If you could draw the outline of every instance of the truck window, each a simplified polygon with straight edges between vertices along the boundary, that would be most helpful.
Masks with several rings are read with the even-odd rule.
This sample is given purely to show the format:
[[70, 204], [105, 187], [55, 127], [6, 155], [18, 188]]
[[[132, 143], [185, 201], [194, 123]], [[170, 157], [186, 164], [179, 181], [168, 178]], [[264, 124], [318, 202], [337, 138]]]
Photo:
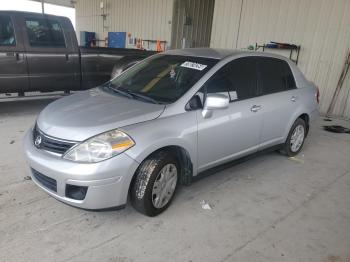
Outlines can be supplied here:
[[11, 20], [9, 16], [0, 16], [0, 46], [14, 46], [16, 45], [16, 41], [14, 31], [13, 25]]
[[63, 30], [59, 22], [54, 20], [42, 18], [27, 18], [25, 21], [26, 26], [29, 40], [29, 44], [33, 47], [55, 47], [53, 48], [60, 47], [66, 47]]

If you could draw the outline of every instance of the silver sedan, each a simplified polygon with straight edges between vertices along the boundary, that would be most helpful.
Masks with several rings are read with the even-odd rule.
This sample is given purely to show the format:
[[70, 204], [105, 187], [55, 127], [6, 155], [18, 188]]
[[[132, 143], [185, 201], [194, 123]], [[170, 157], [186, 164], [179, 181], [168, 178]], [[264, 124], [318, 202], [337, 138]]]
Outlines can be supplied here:
[[313, 83], [307, 80], [294, 63], [283, 57], [264, 53], [209, 49], [181, 49], [155, 55], [131, 67], [109, 82], [99, 87], [60, 99], [47, 106], [40, 114], [34, 126], [25, 135], [24, 148], [33, 181], [50, 195], [67, 204], [87, 209], [99, 209], [124, 206], [129, 195], [132, 204], [137, 210], [149, 216], [154, 216], [165, 210], [170, 204], [178, 185], [189, 185], [193, 178], [204, 171], [227, 162], [273, 147], [290, 156], [296, 155], [301, 150], [311, 122], [318, 113], [319, 92]]

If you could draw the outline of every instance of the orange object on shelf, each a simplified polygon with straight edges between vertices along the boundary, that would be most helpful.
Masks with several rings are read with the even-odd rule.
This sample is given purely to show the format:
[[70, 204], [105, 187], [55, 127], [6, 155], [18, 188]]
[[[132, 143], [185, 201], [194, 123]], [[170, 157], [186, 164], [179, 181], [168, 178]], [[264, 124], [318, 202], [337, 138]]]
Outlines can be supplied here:
[[162, 52], [163, 51], [161, 45], [161, 41], [159, 40], [157, 40], [156, 45], [156, 51], [158, 52]]
[[143, 49], [142, 43], [142, 39], [140, 38], [137, 39], [136, 48], [141, 49]]

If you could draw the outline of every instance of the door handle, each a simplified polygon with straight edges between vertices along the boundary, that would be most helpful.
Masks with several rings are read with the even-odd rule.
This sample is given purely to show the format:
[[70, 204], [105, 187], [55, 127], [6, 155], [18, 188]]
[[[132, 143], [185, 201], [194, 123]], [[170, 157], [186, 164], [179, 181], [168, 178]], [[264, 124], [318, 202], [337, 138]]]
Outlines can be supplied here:
[[292, 102], [296, 102], [297, 98], [297, 96], [292, 96], [291, 99]]
[[251, 111], [253, 112], [257, 112], [263, 107], [259, 105], [254, 105], [251, 107]]
[[20, 59], [20, 54], [17, 52], [9, 52], [5, 54], [7, 55], [5, 56], [11, 57], [15, 57], [18, 62]]
[[69, 59], [69, 54], [65, 54], [66, 61], [70, 60]]

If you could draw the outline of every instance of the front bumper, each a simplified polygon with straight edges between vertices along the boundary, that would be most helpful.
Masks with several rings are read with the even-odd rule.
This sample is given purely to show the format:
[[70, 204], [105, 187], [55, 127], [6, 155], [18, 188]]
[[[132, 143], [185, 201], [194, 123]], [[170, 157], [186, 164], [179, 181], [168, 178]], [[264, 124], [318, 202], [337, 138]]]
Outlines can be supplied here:
[[[33, 181], [42, 189], [52, 196], [61, 201], [74, 206], [86, 209], [100, 209], [121, 206], [126, 204], [130, 183], [133, 176], [139, 164], [125, 153], [119, 155], [110, 159], [97, 163], [88, 163], [90, 164], [77, 163], [63, 159], [59, 156], [50, 153], [35, 147], [33, 143], [31, 128], [25, 135], [23, 144], [26, 158], [31, 170], [31, 176]], [[82, 187], [87, 187], [85, 198], [81, 200], [74, 199], [67, 196], [67, 185]], [[56, 181], [57, 187], [56, 192], [46, 185], [33, 174], [33, 170], [47, 177]]]

